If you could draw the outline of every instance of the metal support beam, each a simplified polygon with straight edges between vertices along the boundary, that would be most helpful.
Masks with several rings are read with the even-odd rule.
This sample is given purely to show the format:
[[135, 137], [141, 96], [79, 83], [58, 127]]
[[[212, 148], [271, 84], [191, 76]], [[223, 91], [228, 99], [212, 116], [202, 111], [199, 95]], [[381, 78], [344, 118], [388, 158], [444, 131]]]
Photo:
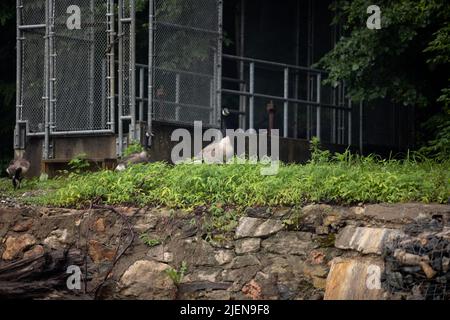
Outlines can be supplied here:
[[364, 150], [363, 127], [363, 101], [360, 101], [359, 108], [359, 143], [360, 155], [363, 155]]
[[288, 138], [289, 132], [289, 103], [287, 99], [289, 99], [289, 69], [285, 67], [284, 72], [284, 99], [285, 97], [284, 105], [283, 126], [284, 138]]
[[222, 60], [223, 38], [223, 0], [218, 0], [218, 29], [217, 54], [217, 82], [216, 80], [217, 86], [216, 90], [217, 98], [217, 119], [215, 124], [221, 124], [222, 104], [222, 92], [221, 94], [222, 86]]
[[249, 114], [249, 129], [254, 131], [255, 127], [255, 123], [254, 125], [255, 117], [254, 111], [255, 103], [255, 96], [254, 98], [255, 90], [255, 66], [254, 62], [250, 62], [250, 72], [249, 76], [250, 88], [249, 109], [250, 107]]
[[322, 79], [321, 74], [317, 74], [317, 101], [318, 105], [316, 109], [316, 136], [320, 141], [321, 139], [321, 93], [321, 81]]
[[119, 91], [118, 94], [118, 140], [117, 148], [118, 146], [117, 155], [121, 156], [123, 152], [123, 121], [120, 119], [123, 115], [123, 74], [124, 70], [123, 51], [123, 42], [124, 44], [123, 35], [123, 27], [121, 21], [123, 17], [123, 4], [124, 0], [119, 0], [118, 19], [119, 19], [118, 28], [119, 39], [118, 48], [118, 57], [119, 61], [118, 76], [119, 77], [118, 82]]
[[153, 116], [153, 107], [154, 97], [153, 95], [154, 91], [153, 87], [154, 85], [154, 76], [153, 72], [154, 66], [154, 0], [149, 0], [149, 43], [148, 66], [148, 103], [147, 126], [148, 146], [151, 147], [152, 145], [152, 138], [153, 132], [152, 134]]
[[137, 136], [136, 133], [137, 129], [136, 122], [136, 65], [135, 67], [136, 59], [136, 5], [135, 0], [129, 0], [130, 20], [131, 18], [130, 27], [130, 44], [129, 53], [130, 57], [129, 66], [129, 71], [130, 87], [129, 91], [130, 97], [130, 111], [132, 119], [131, 120], [131, 125], [130, 134], [132, 142], [137, 140]]

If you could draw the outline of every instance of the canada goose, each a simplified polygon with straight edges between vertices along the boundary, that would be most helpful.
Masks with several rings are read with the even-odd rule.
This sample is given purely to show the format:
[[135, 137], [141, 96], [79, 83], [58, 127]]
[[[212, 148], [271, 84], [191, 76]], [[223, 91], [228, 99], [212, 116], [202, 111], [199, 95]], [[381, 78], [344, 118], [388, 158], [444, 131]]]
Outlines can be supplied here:
[[23, 178], [23, 177], [29, 170], [30, 166], [30, 162], [22, 158], [14, 160], [11, 161], [9, 166], [6, 170], [9, 176], [12, 180], [13, 185], [14, 189], [19, 189], [21, 186], [21, 182]]
[[[201, 159], [203, 155], [203, 160], [208, 163], [224, 163], [224, 158], [226, 162], [230, 158], [234, 156], [234, 149], [233, 145], [229, 136], [226, 137], [219, 141], [220, 142], [215, 142], [209, 145], [202, 150], [201, 154], [196, 157], [197, 159]], [[216, 153], [223, 154], [223, 159], [216, 159]]]
[[132, 165], [149, 162], [149, 157], [148, 152], [144, 151], [140, 153], [131, 154], [131, 155], [126, 157], [121, 160], [115, 170], [120, 172], [126, 170], [126, 168], [130, 165]]

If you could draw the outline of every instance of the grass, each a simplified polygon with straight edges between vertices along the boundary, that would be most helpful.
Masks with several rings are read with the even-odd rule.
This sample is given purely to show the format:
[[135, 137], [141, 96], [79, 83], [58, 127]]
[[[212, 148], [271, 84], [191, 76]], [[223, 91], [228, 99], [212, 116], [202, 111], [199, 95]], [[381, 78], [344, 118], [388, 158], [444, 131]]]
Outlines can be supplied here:
[[[27, 197], [26, 202], [34, 204], [64, 207], [85, 207], [92, 199], [98, 199], [107, 204], [153, 205], [190, 210], [200, 206], [212, 206], [212, 215], [216, 217], [221, 207], [231, 206], [241, 208], [253, 206], [293, 206], [310, 202], [320, 202], [346, 204], [360, 203], [403, 202], [446, 203], [450, 195], [450, 162], [439, 163], [428, 160], [381, 160], [374, 157], [359, 157], [346, 153], [332, 156], [325, 152], [316, 154], [310, 163], [303, 165], [282, 165], [277, 176], [261, 176], [260, 171], [261, 166], [248, 164], [212, 165], [192, 165], [186, 164], [175, 166], [163, 163], [157, 163], [134, 166], [123, 172], [103, 171], [87, 174], [72, 174], [67, 177], [45, 181], [33, 180], [24, 182], [24, 189], [15, 194], [21, 194], [27, 191], [42, 190], [34, 196]], [[14, 195], [10, 182], [3, 179], [0, 183], [0, 192]], [[218, 225], [229, 223], [215, 219]], [[220, 204], [219, 208], [215, 208], [215, 204]]]

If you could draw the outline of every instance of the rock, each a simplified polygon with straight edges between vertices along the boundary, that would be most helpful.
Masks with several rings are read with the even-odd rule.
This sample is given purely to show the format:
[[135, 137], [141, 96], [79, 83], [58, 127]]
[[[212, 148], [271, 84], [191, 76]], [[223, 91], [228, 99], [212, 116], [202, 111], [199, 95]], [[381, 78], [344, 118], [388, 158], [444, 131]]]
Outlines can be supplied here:
[[201, 282], [205, 282], [216, 283], [219, 275], [221, 271], [220, 270], [212, 269], [201, 269], [199, 270], [197, 269], [185, 277], [182, 281], [184, 283]]
[[26, 259], [32, 258], [44, 254], [45, 251], [43, 246], [39, 245], [37, 245], [32, 248], [32, 249], [25, 252], [23, 258]]
[[278, 254], [302, 255], [307, 255], [314, 246], [312, 242], [306, 238], [309, 234], [300, 232], [279, 232], [278, 234], [263, 241], [262, 244], [263, 249], [268, 252]]
[[328, 274], [328, 268], [324, 266], [320, 265], [308, 265], [306, 264], [303, 269], [303, 274], [307, 277], [311, 279], [320, 278], [325, 280]]
[[50, 234], [43, 242], [45, 245], [52, 249], [61, 249], [68, 245], [69, 244], [68, 237], [68, 233], [67, 229], [57, 229], [59, 230], [52, 231]]
[[100, 218], [94, 223], [93, 228], [97, 233], [104, 233], [106, 229], [105, 220], [104, 218]]
[[267, 219], [268, 220], [262, 219], [246, 217], [240, 219], [239, 225], [236, 230], [236, 236], [235, 234], [236, 239], [246, 238], [251, 237], [267, 237], [276, 233], [280, 231], [284, 228], [283, 222], [279, 220]]
[[231, 268], [234, 269], [238, 269], [253, 266], [258, 266], [261, 264], [257, 257], [253, 255], [249, 254], [249, 255], [235, 257], [232, 263], [231, 264]]
[[167, 251], [164, 245], [159, 245], [152, 248], [147, 252], [147, 256], [155, 260], [160, 262], [169, 263], [173, 262], [174, 256], [173, 258], [173, 253]]
[[245, 285], [242, 289], [242, 293], [248, 297], [254, 300], [261, 300], [262, 298], [262, 289], [260, 285], [254, 280], [251, 280], [250, 282]]
[[217, 264], [221, 266], [229, 263], [233, 260], [234, 256], [233, 252], [230, 250], [220, 250], [215, 253], [214, 257], [217, 262]]
[[90, 240], [89, 243], [88, 247], [88, 251], [89, 255], [94, 262], [95, 263], [99, 263], [105, 261], [113, 261], [115, 256], [115, 250], [109, 249], [107, 248], [96, 240]]
[[261, 247], [261, 239], [257, 238], [249, 238], [247, 239], [237, 240], [235, 250], [236, 254], [240, 254], [255, 253], [259, 251]]
[[15, 232], [26, 232], [30, 230], [33, 225], [33, 220], [29, 219], [27, 220], [21, 221], [15, 224], [12, 229]]
[[361, 227], [347, 226], [338, 235], [335, 242], [335, 246], [340, 249], [350, 249], [358, 251], [365, 254], [382, 254], [386, 243], [396, 238], [404, 236], [402, 232], [398, 230], [382, 228], [373, 228]]
[[313, 265], [323, 264], [325, 261], [326, 257], [325, 253], [322, 252], [317, 250], [314, 250], [310, 253], [308, 261]]
[[134, 299], [149, 300], [167, 300], [175, 298], [176, 291], [176, 287], [175, 285], [168, 275], [166, 271], [170, 268], [169, 265], [153, 261], [141, 260], [132, 264], [122, 276], [119, 282], [119, 292], [121, 296]]
[[6, 240], [6, 248], [2, 256], [2, 260], [12, 260], [18, 257], [25, 250], [31, 247], [36, 244], [36, 240], [31, 234], [25, 234], [18, 237], [9, 236]]
[[384, 267], [383, 261], [364, 259], [345, 259], [337, 258], [332, 261], [330, 271], [327, 278], [326, 289], [324, 299], [327, 300], [377, 300], [386, 299], [385, 294], [381, 287], [381, 277]]
[[330, 233], [329, 228], [328, 226], [318, 226], [317, 228], [316, 226], [315, 233], [318, 235], [328, 235]]

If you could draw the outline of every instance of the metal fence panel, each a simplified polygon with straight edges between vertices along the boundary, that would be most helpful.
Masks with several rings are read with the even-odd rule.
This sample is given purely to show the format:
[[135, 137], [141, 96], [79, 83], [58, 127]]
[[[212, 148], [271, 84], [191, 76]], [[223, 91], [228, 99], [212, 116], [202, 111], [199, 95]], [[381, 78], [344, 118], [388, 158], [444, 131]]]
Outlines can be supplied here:
[[155, 120], [160, 121], [191, 124], [195, 121], [202, 121], [205, 126], [218, 126], [220, 112], [218, 107], [219, 99], [221, 48], [220, 40], [221, 34], [221, 1], [215, 0], [195, 0], [173, 1], [155, 0], [154, 38], [152, 46], [154, 59], [153, 64], [154, 83], [153, 88], [153, 115]]
[[[57, 0], [54, 4], [54, 75], [55, 79], [54, 92], [55, 103], [53, 112], [54, 130], [60, 131], [104, 130], [109, 128], [108, 110], [106, 101], [107, 97], [106, 74], [106, 66], [108, 62], [107, 49], [109, 40], [106, 27], [108, 7], [105, 0]], [[81, 9], [81, 28], [70, 29], [67, 24], [68, 15], [68, 8], [74, 5]]]
[[17, 121], [28, 121], [29, 131], [33, 133], [43, 133], [45, 128], [45, 103], [44, 98], [46, 95], [45, 79], [44, 74], [46, 73], [45, 40], [46, 31], [45, 27], [46, 17], [46, 0], [22, 0], [17, 3], [19, 8], [18, 15], [18, 26], [27, 28], [19, 30], [18, 53], [18, 67], [19, 72], [18, 77], [18, 102]]

